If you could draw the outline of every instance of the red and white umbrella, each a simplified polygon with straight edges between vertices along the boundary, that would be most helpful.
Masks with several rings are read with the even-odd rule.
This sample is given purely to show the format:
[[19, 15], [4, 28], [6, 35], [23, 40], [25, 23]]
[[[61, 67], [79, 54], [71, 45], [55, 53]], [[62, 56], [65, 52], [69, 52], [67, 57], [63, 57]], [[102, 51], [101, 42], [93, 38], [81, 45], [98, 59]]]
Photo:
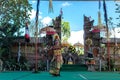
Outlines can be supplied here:
[[48, 26], [46, 27], [45, 27], [41, 29], [40, 28], [40, 33], [46, 33], [48, 35], [52, 35], [56, 33], [56, 30], [53, 28]]

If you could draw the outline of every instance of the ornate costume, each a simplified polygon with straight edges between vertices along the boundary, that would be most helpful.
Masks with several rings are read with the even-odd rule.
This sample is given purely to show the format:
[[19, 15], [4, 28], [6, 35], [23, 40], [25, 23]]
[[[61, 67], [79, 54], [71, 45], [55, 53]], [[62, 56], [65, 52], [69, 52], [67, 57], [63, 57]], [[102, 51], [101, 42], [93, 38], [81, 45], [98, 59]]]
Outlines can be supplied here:
[[53, 57], [51, 61], [50, 67], [50, 71], [49, 71], [52, 75], [56, 76], [60, 76], [60, 69], [63, 63], [63, 61], [61, 51], [60, 41], [58, 36], [56, 36], [54, 41], [53, 52]]

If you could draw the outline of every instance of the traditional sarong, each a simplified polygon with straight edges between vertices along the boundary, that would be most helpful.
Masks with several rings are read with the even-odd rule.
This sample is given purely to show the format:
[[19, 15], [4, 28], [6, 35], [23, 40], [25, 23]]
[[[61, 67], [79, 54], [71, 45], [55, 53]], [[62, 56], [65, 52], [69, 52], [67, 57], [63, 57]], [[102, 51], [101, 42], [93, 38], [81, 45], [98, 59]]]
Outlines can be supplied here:
[[63, 63], [61, 51], [60, 49], [57, 50], [56, 48], [54, 51], [53, 59], [51, 61], [50, 67], [50, 71], [49, 72], [53, 75], [57, 76], [60, 75], [60, 69]]

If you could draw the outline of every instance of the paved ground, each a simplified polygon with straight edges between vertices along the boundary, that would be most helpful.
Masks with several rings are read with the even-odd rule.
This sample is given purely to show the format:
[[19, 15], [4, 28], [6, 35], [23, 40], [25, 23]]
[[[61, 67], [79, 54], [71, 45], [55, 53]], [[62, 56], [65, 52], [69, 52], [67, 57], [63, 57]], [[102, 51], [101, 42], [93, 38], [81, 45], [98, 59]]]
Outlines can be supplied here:
[[120, 73], [118, 72], [84, 72], [86, 71], [80, 72], [81, 71], [77, 72], [63, 72], [62, 70], [61, 75], [60, 77], [55, 77], [51, 76], [48, 72], [41, 72], [37, 73], [29, 72], [18, 71], [18, 72], [16, 71], [14, 72], [0, 72], [0, 80], [120, 80]]

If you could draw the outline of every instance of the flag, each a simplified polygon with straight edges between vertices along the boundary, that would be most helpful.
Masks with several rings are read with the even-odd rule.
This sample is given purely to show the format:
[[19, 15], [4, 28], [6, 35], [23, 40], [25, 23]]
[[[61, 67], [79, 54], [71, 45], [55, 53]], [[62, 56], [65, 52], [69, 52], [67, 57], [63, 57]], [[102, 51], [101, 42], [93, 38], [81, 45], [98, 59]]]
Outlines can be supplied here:
[[30, 42], [30, 38], [28, 26], [28, 23], [26, 23], [25, 30], [25, 42]]
[[20, 59], [21, 53], [20, 47], [20, 44], [19, 42], [18, 51], [18, 56], [17, 60], [19, 63]]

